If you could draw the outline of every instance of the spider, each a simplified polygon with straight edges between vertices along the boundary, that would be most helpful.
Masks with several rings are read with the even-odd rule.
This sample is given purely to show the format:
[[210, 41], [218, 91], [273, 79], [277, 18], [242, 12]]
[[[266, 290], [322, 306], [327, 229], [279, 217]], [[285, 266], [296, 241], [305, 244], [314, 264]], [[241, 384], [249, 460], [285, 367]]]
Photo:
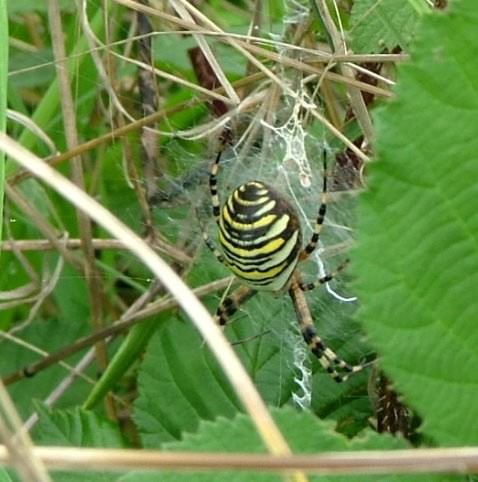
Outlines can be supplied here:
[[223, 328], [240, 306], [259, 291], [282, 292], [287, 290], [293, 302], [301, 333], [304, 340], [321, 365], [336, 382], [343, 382], [352, 374], [361, 371], [371, 363], [351, 365], [342, 359], [324, 343], [317, 333], [304, 293], [330, 281], [345, 265], [311, 283], [303, 283], [297, 265], [308, 258], [317, 246], [326, 213], [327, 178], [325, 156], [322, 196], [314, 229], [310, 241], [302, 248], [302, 233], [299, 219], [296, 210], [288, 200], [270, 185], [257, 180], [252, 180], [239, 185], [229, 196], [222, 206], [218, 195], [217, 178], [223, 149], [220, 149], [215, 160], [211, 165], [209, 175], [209, 186], [213, 213], [219, 232], [220, 251], [214, 244], [207, 233], [203, 232], [204, 241], [215, 257], [231, 271], [242, 285], [222, 302], [216, 311], [215, 320]]

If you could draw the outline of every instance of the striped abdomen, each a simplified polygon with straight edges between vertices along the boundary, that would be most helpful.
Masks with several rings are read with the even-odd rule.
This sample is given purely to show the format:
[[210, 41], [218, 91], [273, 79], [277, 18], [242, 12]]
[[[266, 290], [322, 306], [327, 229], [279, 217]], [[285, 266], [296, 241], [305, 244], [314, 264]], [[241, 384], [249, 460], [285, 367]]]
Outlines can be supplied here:
[[235, 189], [221, 209], [219, 222], [220, 228], [219, 239], [226, 262], [231, 271], [246, 284], [256, 289], [276, 291], [282, 289], [288, 282], [296, 266], [302, 242], [299, 220], [294, 208], [271, 187], [261, 182], [252, 181], [244, 184]]

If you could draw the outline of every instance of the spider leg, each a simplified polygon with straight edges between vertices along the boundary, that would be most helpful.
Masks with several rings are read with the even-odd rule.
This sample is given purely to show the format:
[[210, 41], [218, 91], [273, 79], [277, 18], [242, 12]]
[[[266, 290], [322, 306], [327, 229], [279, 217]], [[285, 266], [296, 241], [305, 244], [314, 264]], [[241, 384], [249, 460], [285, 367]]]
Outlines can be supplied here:
[[324, 154], [323, 169], [323, 184], [321, 196], [321, 201], [318, 212], [312, 236], [310, 240], [300, 254], [299, 259], [302, 260], [306, 260], [315, 249], [318, 243], [326, 215], [327, 205], [327, 168], [325, 155]]
[[217, 224], [219, 227], [220, 209], [220, 201], [217, 186], [217, 174], [219, 169], [219, 165], [222, 154], [223, 148], [222, 146], [216, 157], [215, 161], [211, 164], [209, 176], [209, 186], [211, 198], [211, 202], [213, 210], [213, 214]]
[[299, 280], [299, 286], [302, 291], [309, 291], [314, 289], [330, 281], [336, 277], [338, 273], [342, 271], [346, 267], [350, 260], [346, 259], [343, 263], [338, 266], [335, 270], [331, 272], [326, 274], [322, 277], [311, 283], [305, 283]]
[[225, 264], [225, 259], [223, 255], [213, 242], [208, 233], [204, 230], [202, 232], [202, 236], [205, 243], [208, 248], [220, 263]]
[[[227, 296], [219, 306], [217, 310], [214, 318], [217, 324], [223, 327], [227, 324], [228, 320], [239, 308], [241, 304], [242, 304], [256, 294], [256, 291], [251, 288], [241, 286], [229, 296]], [[206, 231], [202, 231], [203, 238], [206, 245], [221, 264], [226, 264], [224, 256], [216, 246]]]
[[296, 274], [292, 278], [289, 291], [299, 322], [300, 331], [305, 341], [314, 355], [318, 358], [319, 362], [322, 366], [336, 382], [343, 382], [347, 380], [351, 374], [359, 372], [370, 365], [370, 363], [355, 365], [351, 365], [339, 357], [334, 351], [327, 347], [323, 340], [318, 335], [303, 292], [300, 285], [300, 280]]
[[236, 290], [229, 296], [227, 296], [219, 306], [216, 312], [215, 321], [222, 327], [226, 325], [232, 315], [237, 312], [241, 305], [254, 296], [258, 292], [251, 288], [245, 286], [241, 286]]

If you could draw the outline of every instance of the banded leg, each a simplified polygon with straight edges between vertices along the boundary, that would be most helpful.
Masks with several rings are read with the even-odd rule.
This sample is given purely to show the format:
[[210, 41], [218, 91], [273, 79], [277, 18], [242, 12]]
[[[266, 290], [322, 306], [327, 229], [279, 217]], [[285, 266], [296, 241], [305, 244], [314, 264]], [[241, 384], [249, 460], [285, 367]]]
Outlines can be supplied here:
[[220, 203], [217, 186], [217, 175], [222, 154], [223, 149], [222, 146], [216, 157], [215, 161], [211, 164], [209, 178], [209, 185], [211, 198], [211, 202], [213, 210], [213, 214], [217, 224], [219, 225], [220, 209]]
[[347, 380], [351, 374], [359, 372], [370, 365], [370, 363], [355, 365], [351, 365], [342, 359], [332, 350], [326, 346], [322, 339], [318, 335], [314, 324], [303, 292], [300, 286], [300, 281], [295, 274], [291, 281], [289, 291], [297, 316], [301, 333], [305, 341], [314, 355], [318, 358], [319, 362], [322, 366], [336, 382], [342, 382]]
[[[247, 287], [241, 286], [229, 296], [227, 296], [219, 306], [216, 312], [215, 319], [216, 323], [222, 327], [226, 325], [229, 319], [239, 308], [242, 304], [255, 295], [257, 291]], [[217, 248], [205, 230], [203, 232], [203, 238], [206, 245], [221, 264], [226, 264], [223, 254]]]
[[305, 283], [301, 281], [299, 282], [299, 286], [302, 291], [309, 291], [314, 289], [330, 281], [336, 277], [338, 273], [345, 269], [350, 260], [347, 259], [333, 271], [324, 275], [324, 276], [311, 283]]
[[241, 286], [236, 290], [229, 296], [227, 296], [219, 306], [216, 312], [215, 321], [222, 327], [226, 325], [232, 315], [237, 312], [241, 305], [254, 296], [257, 292], [257, 291], [245, 286]]
[[315, 249], [318, 243], [320, 236], [323, 224], [325, 219], [327, 207], [327, 168], [326, 161], [324, 153], [323, 170], [323, 184], [321, 196], [321, 203], [319, 207], [318, 213], [315, 224], [312, 236], [310, 240], [300, 254], [299, 260], [306, 260]]
[[225, 264], [226, 264], [225, 258], [221, 252], [216, 246], [212, 240], [207, 232], [203, 229], [202, 234], [203, 239], [205, 243], [208, 248], [220, 263]]

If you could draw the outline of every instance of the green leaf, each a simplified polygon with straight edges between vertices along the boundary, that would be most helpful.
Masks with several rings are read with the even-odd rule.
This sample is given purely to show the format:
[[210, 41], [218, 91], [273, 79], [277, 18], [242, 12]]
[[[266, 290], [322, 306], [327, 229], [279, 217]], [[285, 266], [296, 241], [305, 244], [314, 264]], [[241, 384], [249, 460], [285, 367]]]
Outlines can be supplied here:
[[[183, 432], [194, 432], [202, 420], [212, 420], [219, 416], [233, 417], [241, 407], [222, 371], [192, 325], [176, 316], [169, 315], [168, 319], [150, 340], [144, 361], [139, 372], [139, 396], [135, 404], [134, 415], [143, 443], [147, 447], [160, 447], [164, 442], [180, 438]], [[266, 293], [258, 295], [244, 306], [240, 313], [236, 314], [231, 325], [226, 328], [226, 335], [231, 342], [242, 341], [235, 350], [267, 403], [274, 406], [281, 406], [291, 402], [293, 394], [303, 395], [294, 378], [300, 374], [294, 363], [294, 353], [297, 349], [304, 350], [304, 366], [315, 371], [315, 375], [311, 376], [312, 406], [316, 413], [339, 420], [344, 419], [354, 420], [343, 428], [351, 435], [364, 427], [370, 414], [370, 405], [366, 391], [365, 374], [354, 376], [346, 384], [337, 384], [319, 367], [313, 356], [309, 353], [296, 329], [296, 320], [289, 297], [276, 298]], [[349, 359], [356, 360], [362, 357], [357, 333], [348, 325], [350, 318], [345, 316], [336, 321], [333, 317], [333, 312], [324, 308], [313, 312], [326, 314], [335, 323], [321, 324], [321, 333], [331, 344]], [[215, 310], [219, 301], [216, 297], [211, 304], [211, 311]], [[344, 342], [343, 336], [349, 342], [340, 347]], [[312, 307], [317, 308], [312, 298]]]
[[[60, 410], [51, 411], [39, 406], [40, 420], [35, 429], [33, 434], [36, 445], [79, 447], [116, 448], [126, 448], [127, 445], [118, 426], [94, 413], [77, 409], [64, 411]], [[109, 472], [88, 472], [85, 480], [85, 473], [80, 471], [62, 471], [53, 473], [53, 481], [58, 482], [84, 482], [87, 478], [88, 482], [115, 482], [119, 475]]]
[[416, 10], [410, 3], [403, 0], [356, 0], [353, 5], [351, 16], [351, 27], [350, 32], [352, 49], [357, 53], [379, 53], [386, 47], [389, 51], [398, 46], [406, 50], [410, 41], [413, 36], [418, 23], [419, 16]]
[[215, 373], [210, 370], [205, 348], [201, 346], [201, 340], [193, 328], [188, 324], [171, 320], [167, 328], [157, 331], [151, 339], [146, 357], [139, 374], [139, 387], [140, 395], [135, 404], [135, 418], [142, 437], [143, 444], [148, 447], [158, 447], [162, 441], [179, 438], [183, 430], [193, 431], [202, 418], [213, 419], [216, 413], [232, 416], [237, 409], [236, 402], [231, 401], [232, 394], [224, 393], [221, 387], [225, 385], [223, 379], [220, 385]]
[[423, 0], [408, 0], [408, 2], [415, 10], [419, 15], [422, 15], [430, 12], [430, 5], [428, 4]]
[[361, 195], [358, 232], [359, 244], [354, 257], [358, 292], [362, 305], [359, 315], [380, 355], [381, 365], [405, 397], [406, 402], [416, 409], [423, 419], [423, 432], [442, 445], [478, 444], [478, 438], [478, 331], [476, 322], [478, 314], [478, 216], [476, 206], [478, 195], [478, 76], [476, 23], [478, 19], [475, 0], [454, 1], [447, 15], [426, 16], [409, 63], [400, 67], [396, 97], [377, 117], [377, 145], [378, 161], [370, 166], [367, 192]]
[[12, 482], [12, 478], [10, 476], [5, 470], [0, 467], [0, 482]]
[[[21, 332], [21, 337], [33, 345], [51, 353], [61, 348], [87, 333], [89, 328], [86, 319], [73, 317], [60, 320], [37, 320]], [[51, 391], [64, 378], [67, 373], [64, 368], [57, 365], [49, 368], [39, 373], [32, 378], [26, 378], [8, 387], [9, 391], [18, 411], [23, 418], [30, 416], [35, 409], [32, 400], [45, 398]], [[18, 370], [39, 359], [39, 355], [33, 353], [25, 347], [17, 345], [3, 340], [2, 345], [2, 361], [0, 369], [1, 376], [5, 376], [13, 371]], [[85, 390], [89, 387], [83, 380], [79, 379], [74, 383], [74, 389], [67, 392], [60, 402], [62, 407], [78, 403], [85, 395]], [[78, 356], [67, 359], [69, 363], [73, 365]]]
[[127, 446], [120, 431], [119, 427], [108, 420], [92, 412], [85, 411], [78, 408], [67, 410], [57, 410], [51, 411], [39, 405], [37, 407], [40, 417], [39, 423], [35, 426], [34, 437], [35, 443], [39, 445], [56, 446], [88, 447], [109, 448], [123, 448]]
[[[334, 431], [332, 423], [319, 420], [308, 412], [298, 412], [290, 408], [273, 410], [273, 415], [280, 429], [287, 439], [293, 453], [318, 453], [328, 451], [407, 448], [406, 442], [389, 436], [383, 436], [368, 430], [355, 440], [350, 440]], [[265, 453], [264, 446], [249, 418], [241, 414], [233, 420], [228, 420], [221, 417], [214, 422], [202, 422], [197, 434], [185, 435], [182, 442], [167, 443], [163, 449], [173, 451], [200, 451], [209, 452], [214, 451], [243, 453], [248, 452]], [[134, 472], [120, 478], [118, 482], [176, 482], [183, 481], [194, 482], [211, 481], [218, 482], [234, 480], [234, 482], [251, 481], [269, 482], [284, 480], [279, 476], [270, 474], [266, 475], [248, 472], [225, 472], [191, 473], [146, 473]], [[334, 477], [328, 476], [310, 477], [310, 480], [331, 481], [337, 482], [342, 481], [392, 482], [396, 481], [407, 482], [434, 482], [452, 480], [463, 480], [463, 477], [430, 476], [426, 475], [396, 476], [391, 475], [381, 476], [351, 476]]]

